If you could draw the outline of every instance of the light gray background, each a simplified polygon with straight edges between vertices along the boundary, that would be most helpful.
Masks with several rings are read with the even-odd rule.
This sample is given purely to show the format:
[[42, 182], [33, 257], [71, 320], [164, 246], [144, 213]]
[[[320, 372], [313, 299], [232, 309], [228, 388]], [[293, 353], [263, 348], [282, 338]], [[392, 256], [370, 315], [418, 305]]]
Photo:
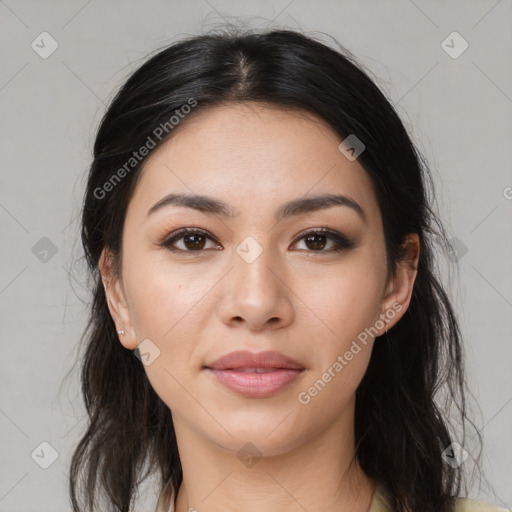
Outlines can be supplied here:
[[[330, 1], [282, 0], [254, 2], [214, 0], [178, 1], [0, 1], [0, 37], [3, 50], [0, 80], [0, 103], [2, 115], [0, 213], [1, 228], [0, 303], [2, 315], [2, 341], [0, 413], [0, 510], [13, 512], [35, 509], [42, 511], [69, 510], [66, 474], [71, 453], [86, 423], [78, 384], [78, 367], [61, 389], [61, 383], [77, 357], [78, 340], [85, 324], [87, 295], [81, 265], [74, 262], [81, 256], [77, 222], [86, 170], [90, 162], [93, 137], [106, 103], [123, 80], [149, 52], [186, 34], [202, 33], [233, 17], [240, 17], [251, 27], [271, 26], [301, 29], [312, 35], [330, 34], [350, 50], [376, 77], [430, 163], [437, 182], [439, 206], [451, 236], [458, 238], [460, 275], [450, 288], [465, 334], [470, 385], [482, 410], [474, 415], [484, 438], [484, 469], [493, 489], [473, 487], [471, 496], [512, 508], [512, 388], [511, 384], [512, 274], [512, 192], [511, 157], [512, 67], [510, 63], [512, 5], [510, 1]], [[440, 45], [455, 30], [470, 44], [467, 50], [455, 60]], [[45, 60], [30, 46], [46, 30], [58, 42], [58, 49]], [[154, 510], [157, 489], [148, 482], [139, 510]], [[38, 446], [45, 440], [59, 453], [56, 461], [46, 470], [34, 462], [48, 457], [49, 450]], [[45, 236], [57, 247], [56, 255], [33, 252], [33, 247]], [[455, 52], [461, 41], [447, 39]]]

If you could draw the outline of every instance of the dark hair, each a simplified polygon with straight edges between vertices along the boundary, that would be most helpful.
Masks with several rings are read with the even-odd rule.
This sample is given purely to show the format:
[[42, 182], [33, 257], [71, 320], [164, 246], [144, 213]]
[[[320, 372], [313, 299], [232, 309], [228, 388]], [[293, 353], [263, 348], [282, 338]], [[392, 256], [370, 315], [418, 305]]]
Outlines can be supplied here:
[[[391, 273], [403, 256], [400, 249], [407, 233], [418, 233], [420, 240], [418, 271], [408, 311], [393, 329], [375, 343], [369, 365], [356, 393], [355, 420], [356, 457], [367, 476], [388, 487], [392, 509], [398, 511], [451, 512], [462, 481], [462, 468], [453, 468], [443, 461], [442, 453], [454, 440], [447, 410], [437, 405], [438, 391], [446, 393], [446, 406], [455, 405], [463, 437], [457, 440], [464, 446], [467, 420], [461, 336], [451, 303], [435, 273], [434, 244], [446, 244], [447, 238], [433, 209], [432, 182], [426, 162], [412, 142], [394, 107], [346, 49], [339, 50], [292, 30], [270, 30], [265, 32], [221, 30], [175, 42], [150, 58], [132, 74], [116, 95], [103, 118], [98, 131], [84, 199], [81, 237], [94, 289], [81, 372], [82, 391], [89, 418], [89, 425], [72, 456], [69, 484], [73, 511], [82, 511], [78, 498], [85, 498], [89, 510], [94, 510], [98, 481], [107, 499], [110, 510], [128, 512], [138, 484], [158, 469], [168, 499], [172, 490], [176, 493], [183, 477], [170, 410], [152, 388], [140, 360], [120, 344], [108, 307], [98, 265], [101, 252], [106, 247], [112, 253], [114, 274], [119, 276], [124, 218], [145, 158], [133, 162], [133, 152], [151, 142], [156, 147], [205, 108], [233, 102], [258, 102], [284, 109], [308, 112], [327, 122], [342, 139], [353, 134], [366, 146], [358, 159], [372, 180], [383, 219], [387, 259]], [[171, 118], [181, 113], [179, 124], [173, 129]]]

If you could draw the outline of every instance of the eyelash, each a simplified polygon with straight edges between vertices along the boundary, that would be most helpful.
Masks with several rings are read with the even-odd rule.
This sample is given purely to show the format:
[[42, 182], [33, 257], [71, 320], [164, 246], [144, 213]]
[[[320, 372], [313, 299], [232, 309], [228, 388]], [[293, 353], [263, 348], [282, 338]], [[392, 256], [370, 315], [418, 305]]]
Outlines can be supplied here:
[[[344, 235], [325, 226], [322, 226], [317, 228], [313, 228], [301, 233], [299, 237], [295, 239], [293, 243], [294, 245], [311, 234], [320, 234], [325, 235], [335, 242], [335, 246], [328, 250], [309, 250], [306, 252], [317, 253], [338, 253], [352, 248], [356, 245]], [[168, 238], [163, 241], [160, 245], [175, 253], [197, 253], [204, 252], [206, 249], [201, 249], [196, 251], [179, 249], [172, 247], [173, 243], [181, 239], [186, 235], [197, 234], [203, 235], [218, 243], [208, 232], [200, 228], [184, 228], [175, 232]]]

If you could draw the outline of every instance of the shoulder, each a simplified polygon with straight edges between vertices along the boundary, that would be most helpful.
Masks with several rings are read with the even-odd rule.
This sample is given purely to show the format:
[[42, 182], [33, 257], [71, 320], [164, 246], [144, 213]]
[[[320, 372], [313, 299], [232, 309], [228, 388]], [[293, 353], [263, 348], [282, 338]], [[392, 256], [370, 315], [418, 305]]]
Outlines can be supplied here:
[[474, 499], [464, 498], [456, 498], [455, 512], [511, 512], [511, 509], [504, 508], [482, 501]]
[[[482, 501], [474, 499], [460, 497], [455, 499], [455, 512], [512, 512], [512, 509], [508, 509]], [[383, 484], [379, 484], [376, 489], [372, 503], [369, 512], [391, 512], [389, 489]]]

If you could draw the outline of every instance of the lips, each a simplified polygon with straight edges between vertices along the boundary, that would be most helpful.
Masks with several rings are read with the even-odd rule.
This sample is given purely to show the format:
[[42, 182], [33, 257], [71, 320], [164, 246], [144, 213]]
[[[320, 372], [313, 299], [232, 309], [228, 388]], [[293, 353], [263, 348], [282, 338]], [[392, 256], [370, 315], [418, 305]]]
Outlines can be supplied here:
[[296, 381], [306, 369], [296, 361], [276, 351], [268, 351], [255, 354], [245, 351], [232, 352], [205, 366], [208, 373], [213, 376], [215, 380], [230, 390], [249, 398], [266, 398], [276, 394]]
[[253, 353], [246, 351], [233, 351], [211, 363], [206, 365], [206, 368], [217, 370], [235, 370], [246, 371], [253, 370], [262, 373], [260, 370], [279, 369], [304, 370], [303, 366], [293, 359], [282, 354], [276, 351], [269, 351], [257, 353]]
[[258, 368], [260, 367], [250, 368], [245, 367], [241, 368], [232, 369], [233, 372], [234, 371], [242, 373], [266, 373], [276, 371], [277, 368], [271, 367], [268, 368], [264, 367]]

